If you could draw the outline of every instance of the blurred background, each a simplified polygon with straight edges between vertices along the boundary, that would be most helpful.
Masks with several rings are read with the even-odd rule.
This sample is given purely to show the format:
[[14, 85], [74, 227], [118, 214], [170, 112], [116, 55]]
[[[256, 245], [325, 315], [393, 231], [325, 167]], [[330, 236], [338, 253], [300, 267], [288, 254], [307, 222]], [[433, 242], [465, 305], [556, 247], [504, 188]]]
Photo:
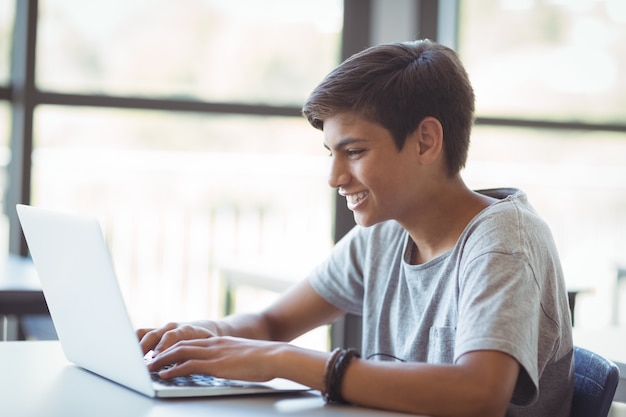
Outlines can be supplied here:
[[[353, 225], [351, 216], [326, 183], [328, 161], [321, 133], [311, 128], [300, 114], [301, 104], [320, 80], [346, 57], [370, 45], [428, 37], [457, 49], [468, 71], [477, 95], [477, 119], [464, 178], [472, 188], [517, 187], [525, 190], [554, 233], [570, 290], [576, 294], [575, 326], [599, 326], [626, 321], [619, 270], [626, 265], [626, 48], [626, 2], [615, 0], [194, 0], [181, 2], [158, 0], [1, 0], [0, 5], [0, 185], [4, 201], [0, 225], [0, 254], [27, 255], [13, 206], [19, 202], [97, 216], [102, 224], [134, 325], [154, 327], [167, 321], [217, 317], [232, 311], [256, 310], [267, 304], [292, 282], [302, 278], [331, 250], [334, 241]], [[329, 333], [322, 329], [302, 339], [304, 345], [325, 348]]]

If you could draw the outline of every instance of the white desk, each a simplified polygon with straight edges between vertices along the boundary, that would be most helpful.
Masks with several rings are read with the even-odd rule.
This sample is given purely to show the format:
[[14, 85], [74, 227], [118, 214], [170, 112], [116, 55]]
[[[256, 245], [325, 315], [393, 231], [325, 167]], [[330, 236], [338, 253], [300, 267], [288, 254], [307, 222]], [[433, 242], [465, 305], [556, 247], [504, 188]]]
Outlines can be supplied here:
[[620, 381], [615, 396], [614, 400], [620, 402], [626, 402], [626, 327], [609, 326], [611, 327], [593, 328], [587, 329], [573, 327], [573, 336], [574, 344], [601, 355], [610, 360], [616, 363], [620, 371]]
[[146, 417], [189, 416], [250, 417], [283, 416], [312, 417], [328, 416], [399, 417], [407, 414], [380, 411], [352, 406], [326, 405], [317, 393], [271, 396], [228, 397], [208, 399], [158, 400], [149, 398], [76, 367], [66, 361], [58, 342], [21, 342], [0, 342], [0, 415], [15, 417], [104, 417], [119, 416]]

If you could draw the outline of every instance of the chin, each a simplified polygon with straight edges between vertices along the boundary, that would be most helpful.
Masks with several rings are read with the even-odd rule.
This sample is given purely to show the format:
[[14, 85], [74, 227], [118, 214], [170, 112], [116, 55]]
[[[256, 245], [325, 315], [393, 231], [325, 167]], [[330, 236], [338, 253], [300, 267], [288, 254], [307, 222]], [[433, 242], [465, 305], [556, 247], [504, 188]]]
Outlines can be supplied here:
[[370, 218], [366, 218], [361, 216], [358, 216], [355, 212], [354, 219], [356, 223], [356, 224], [362, 227], [369, 227], [381, 222], [381, 220], [375, 220]]

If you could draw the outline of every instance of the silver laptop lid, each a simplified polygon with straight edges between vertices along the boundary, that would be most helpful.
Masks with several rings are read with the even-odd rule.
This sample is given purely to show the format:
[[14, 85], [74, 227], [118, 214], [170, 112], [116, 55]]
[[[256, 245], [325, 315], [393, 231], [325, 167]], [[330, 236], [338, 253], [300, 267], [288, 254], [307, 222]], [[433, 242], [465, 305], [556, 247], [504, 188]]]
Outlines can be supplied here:
[[127, 312], [115, 274], [111, 258], [98, 221], [93, 218], [74, 215], [18, 204], [17, 211], [60, 342], [68, 360], [88, 370], [149, 396], [155, 396], [149, 373], [143, 362], [143, 356]]
[[212, 387], [194, 386], [163, 386], [153, 383], [144, 361], [143, 355], [127, 312], [114, 270], [112, 260], [98, 221], [94, 218], [64, 213], [18, 204], [17, 211], [61, 345], [68, 360], [92, 372], [151, 397], [180, 397], [242, 395], [268, 393], [308, 391], [309, 387], [287, 380], [278, 378], [266, 383], [247, 383], [240, 381], [233, 386]]

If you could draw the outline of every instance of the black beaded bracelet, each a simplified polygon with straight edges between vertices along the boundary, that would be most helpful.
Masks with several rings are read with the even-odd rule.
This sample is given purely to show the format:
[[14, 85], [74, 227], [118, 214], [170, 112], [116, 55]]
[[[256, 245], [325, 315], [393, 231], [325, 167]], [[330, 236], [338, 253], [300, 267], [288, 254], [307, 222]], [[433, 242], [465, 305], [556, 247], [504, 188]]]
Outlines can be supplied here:
[[[344, 375], [350, 362], [355, 358], [360, 358], [360, 354], [353, 348], [340, 350], [334, 361], [328, 363], [327, 375], [325, 379], [326, 384], [324, 398], [327, 403], [337, 403], [346, 404], [346, 402], [341, 393], [341, 387]], [[335, 351], [331, 357], [331, 358], [335, 358]]]
[[326, 362], [324, 371], [323, 388], [322, 394], [325, 400], [328, 402], [328, 393], [329, 391], [331, 378], [333, 373], [332, 371], [338, 358], [342, 352], [342, 348], [335, 348], [331, 353], [328, 358]]

